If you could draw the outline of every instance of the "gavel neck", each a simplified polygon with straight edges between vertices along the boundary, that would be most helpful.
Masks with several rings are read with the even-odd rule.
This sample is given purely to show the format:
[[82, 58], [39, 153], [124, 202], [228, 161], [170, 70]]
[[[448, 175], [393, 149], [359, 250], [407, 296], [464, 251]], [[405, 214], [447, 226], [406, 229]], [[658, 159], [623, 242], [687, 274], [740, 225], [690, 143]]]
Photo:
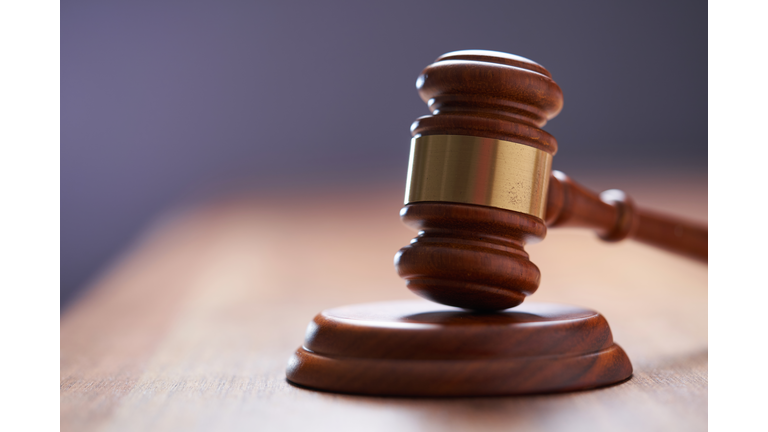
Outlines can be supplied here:
[[[552, 171], [547, 198], [547, 209], [545, 218], [546, 224], [550, 227], [572, 227], [589, 228], [595, 230], [601, 238], [617, 241], [621, 240], [630, 234], [631, 229], [622, 231], [623, 237], [618, 237], [616, 234], [619, 217], [619, 205], [603, 201], [601, 197], [575, 182], [563, 173], [559, 171]], [[629, 201], [624, 194], [625, 201]]]
[[620, 190], [608, 190], [598, 195], [575, 182], [559, 170], [551, 173], [547, 199], [546, 224], [550, 227], [579, 227], [592, 229], [605, 241], [614, 242], [629, 238], [672, 252], [707, 262], [708, 252], [708, 231], [706, 226], [674, 217], [636, 208], [632, 199]]

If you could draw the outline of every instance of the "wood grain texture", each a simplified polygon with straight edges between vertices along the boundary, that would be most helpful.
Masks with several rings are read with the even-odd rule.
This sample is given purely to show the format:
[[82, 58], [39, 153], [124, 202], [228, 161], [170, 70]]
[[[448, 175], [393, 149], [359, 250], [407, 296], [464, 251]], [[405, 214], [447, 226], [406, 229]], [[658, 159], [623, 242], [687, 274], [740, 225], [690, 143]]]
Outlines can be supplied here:
[[554, 137], [540, 128], [559, 113], [563, 105], [562, 91], [545, 68], [528, 59], [510, 54], [488, 51], [470, 50], [447, 53], [425, 68], [417, 80], [417, 86], [421, 99], [427, 104], [432, 115], [420, 117], [411, 126], [412, 135], [466, 135], [510, 141], [541, 149], [553, 155], [557, 152], [557, 142]]
[[545, 236], [546, 227], [542, 219], [526, 214], [490, 207], [467, 204], [440, 202], [419, 202], [405, 205], [400, 213], [403, 222], [419, 233], [408, 245], [400, 249], [395, 257], [395, 268], [410, 290], [420, 296], [442, 304], [476, 310], [501, 310], [519, 305], [538, 288], [540, 280], [540, 270], [532, 263], [524, 249], [525, 244], [538, 241]]
[[[707, 413], [707, 269], [704, 265], [635, 243], [604, 243], [592, 234], [566, 228], [550, 232], [546, 241], [526, 247], [542, 273], [542, 283], [532, 300], [580, 305], [600, 311], [609, 321], [615, 338], [627, 352], [636, 371], [625, 384], [591, 391], [546, 396], [455, 399], [402, 399], [338, 395], [295, 388], [285, 381], [285, 363], [304, 336], [306, 325], [319, 311], [346, 304], [414, 298], [392, 268], [392, 255], [413, 235], [396, 214], [402, 202], [402, 184], [385, 190], [338, 191], [332, 195], [314, 193], [283, 199], [230, 200], [167, 217], [156, 226], [63, 315], [61, 323], [61, 426], [64, 431], [137, 431], [280, 430], [360, 430], [437, 431], [474, 430], [589, 431], [706, 430]], [[599, 190], [614, 187], [631, 190], [637, 200], [684, 216], [706, 218], [706, 179], [672, 178], [623, 178], [612, 175], [609, 180], [581, 177], [586, 186]]]
[[633, 368], [625, 353], [613, 340], [609, 325], [603, 316], [592, 310], [553, 303], [527, 303], [509, 310], [491, 313], [478, 313], [422, 301], [396, 301], [358, 304], [323, 311], [309, 324], [305, 340], [288, 362], [286, 377], [291, 383], [319, 390], [379, 396], [500, 396], [549, 393], [589, 389], [617, 383], [630, 377]]

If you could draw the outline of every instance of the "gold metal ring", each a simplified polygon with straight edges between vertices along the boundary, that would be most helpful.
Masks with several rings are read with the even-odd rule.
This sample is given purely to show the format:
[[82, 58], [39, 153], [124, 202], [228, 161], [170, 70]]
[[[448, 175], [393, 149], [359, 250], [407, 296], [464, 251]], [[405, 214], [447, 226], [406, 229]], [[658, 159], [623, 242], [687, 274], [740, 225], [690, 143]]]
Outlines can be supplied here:
[[546, 211], [546, 197], [551, 168], [552, 155], [534, 147], [507, 141], [469, 136], [451, 135], [429, 135], [412, 138], [405, 198], [405, 204], [424, 201], [439, 201], [483, 205], [529, 214], [543, 219]]

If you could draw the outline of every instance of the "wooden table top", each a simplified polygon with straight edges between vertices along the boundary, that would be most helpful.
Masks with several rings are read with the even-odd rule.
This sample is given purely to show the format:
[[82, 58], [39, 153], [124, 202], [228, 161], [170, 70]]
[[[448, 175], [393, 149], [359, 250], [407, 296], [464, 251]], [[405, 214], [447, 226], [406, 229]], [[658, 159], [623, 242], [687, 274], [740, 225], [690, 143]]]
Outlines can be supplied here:
[[[541, 287], [529, 300], [568, 303], [598, 310], [609, 320], [615, 339], [628, 353], [635, 371], [631, 380], [616, 386], [584, 392], [520, 397], [441, 399], [404, 399], [339, 395], [296, 388], [286, 382], [284, 372], [289, 355], [301, 344], [307, 323], [322, 309], [353, 303], [415, 298], [398, 278], [391, 263], [395, 252], [415, 235], [398, 221], [403, 192], [400, 187], [297, 194], [280, 198], [233, 198], [169, 215], [157, 223], [76, 302], [64, 312], [61, 322], [61, 429], [67, 431], [340, 430], [529, 430], [534, 431], [705, 430], [707, 426], [708, 359], [707, 326], [707, 266], [633, 243], [605, 244], [588, 232], [551, 229], [546, 240], [526, 248], [542, 273]], [[707, 217], [707, 179], [674, 178], [628, 179], [618, 183], [641, 204], [701, 220]], [[616, 186], [598, 180], [585, 184], [596, 189]]]

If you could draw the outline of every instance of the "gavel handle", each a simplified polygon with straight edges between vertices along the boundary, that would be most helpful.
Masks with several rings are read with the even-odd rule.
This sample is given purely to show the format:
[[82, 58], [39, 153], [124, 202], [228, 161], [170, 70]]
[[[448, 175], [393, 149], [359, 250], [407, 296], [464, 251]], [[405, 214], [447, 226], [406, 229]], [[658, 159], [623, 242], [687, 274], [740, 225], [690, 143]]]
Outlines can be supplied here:
[[636, 208], [630, 197], [620, 190], [609, 190], [598, 195], [577, 184], [560, 171], [553, 171], [550, 179], [547, 202], [546, 222], [549, 227], [581, 227], [594, 229], [602, 240], [614, 242], [629, 238], [675, 253], [687, 256], [704, 262], [708, 261], [708, 229], [705, 225], [650, 211]]

